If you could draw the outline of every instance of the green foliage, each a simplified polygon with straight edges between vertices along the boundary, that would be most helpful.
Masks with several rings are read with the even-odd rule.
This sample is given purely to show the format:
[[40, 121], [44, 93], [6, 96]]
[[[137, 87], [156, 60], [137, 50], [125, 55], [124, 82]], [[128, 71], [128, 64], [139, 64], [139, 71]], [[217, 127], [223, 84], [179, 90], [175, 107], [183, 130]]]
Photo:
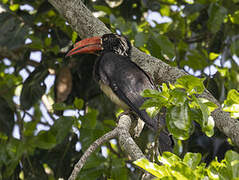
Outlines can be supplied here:
[[228, 98], [224, 101], [224, 105], [225, 105], [223, 109], [224, 111], [229, 112], [230, 112], [232, 117], [237, 118], [239, 117], [238, 112], [239, 114], [239, 94], [237, 90], [233, 89], [231, 89], [228, 94], [227, 97]]
[[201, 163], [201, 154], [197, 153], [189, 153], [191, 152], [186, 153], [183, 159], [181, 159], [177, 156], [169, 152], [162, 153], [164, 154], [158, 157], [159, 162], [163, 165], [159, 165], [155, 163], [150, 162], [146, 159], [139, 159], [133, 163], [149, 172], [153, 175], [161, 179], [181, 179], [185, 180], [198, 179], [202, 180], [205, 179], [235, 179], [239, 178], [239, 154], [234, 151], [228, 151], [225, 156], [225, 158], [220, 162], [214, 160], [206, 167], [206, 163]]
[[211, 137], [214, 133], [214, 121], [210, 114], [217, 106], [213, 103], [207, 100], [195, 97], [197, 94], [201, 94], [205, 89], [203, 83], [204, 79], [197, 78], [191, 75], [185, 75], [187, 76], [180, 77], [174, 85], [169, 84], [169, 89], [166, 84], [162, 84], [162, 91], [160, 92], [153, 90], [145, 90], [141, 95], [150, 99], [145, 101], [141, 108], [153, 110], [152, 109], [153, 106], [155, 112], [151, 112], [150, 114], [157, 114], [163, 106], [167, 108], [166, 122], [169, 132], [177, 139], [184, 140], [188, 139], [193, 132], [194, 128], [192, 122], [193, 120], [200, 124], [202, 130], [207, 136]]

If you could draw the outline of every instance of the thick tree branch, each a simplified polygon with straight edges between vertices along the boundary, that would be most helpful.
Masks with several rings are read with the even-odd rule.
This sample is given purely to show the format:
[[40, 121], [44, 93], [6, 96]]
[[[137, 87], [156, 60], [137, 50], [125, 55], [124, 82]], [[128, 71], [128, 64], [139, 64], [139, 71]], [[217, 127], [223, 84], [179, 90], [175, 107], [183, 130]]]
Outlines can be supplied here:
[[110, 140], [110, 139], [118, 137], [120, 145], [131, 158], [132, 160], [136, 160], [141, 158], [145, 158], [144, 154], [142, 152], [134, 141], [129, 133], [129, 130], [131, 126], [131, 120], [129, 116], [127, 115], [122, 115], [119, 120], [118, 123], [117, 127], [113, 130], [107, 133], [98, 139], [90, 145], [90, 146], [85, 152], [81, 158], [74, 167], [74, 170], [73, 170], [71, 175], [68, 180], [75, 180], [80, 171], [85, 164], [88, 157], [99, 147], [104, 143]]
[[120, 146], [130, 157], [133, 161], [141, 158], [145, 158], [145, 157], [141, 150], [140, 150], [138, 146], [132, 138], [129, 132], [130, 131], [131, 123], [131, 118], [127, 115], [122, 115], [120, 118], [117, 126], [118, 130], [118, 137]]
[[[72, 27], [79, 35], [82, 38], [90, 37], [91, 36], [102, 35], [111, 31], [106, 27], [101, 21], [94, 17], [87, 7], [79, 0], [48, 0], [60, 13], [69, 22]], [[174, 67], [172, 67], [160, 60], [154, 57], [148, 55], [142, 52], [135, 48], [133, 48], [132, 56], [132, 60], [136, 62], [140, 67], [150, 74], [154, 80], [156, 84], [164, 82], [170, 82], [172, 83], [176, 81], [176, 79], [186, 74], [185, 72]], [[227, 136], [231, 138], [234, 143], [239, 147], [239, 122], [234, 119], [230, 118], [229, 113], [223, 112], [221, 108], [217, 108], [212, 114], [214, 118], [217, 128]], [[206, 90], [201, 96], [212, 101], [220, 107], [219, 102]]]

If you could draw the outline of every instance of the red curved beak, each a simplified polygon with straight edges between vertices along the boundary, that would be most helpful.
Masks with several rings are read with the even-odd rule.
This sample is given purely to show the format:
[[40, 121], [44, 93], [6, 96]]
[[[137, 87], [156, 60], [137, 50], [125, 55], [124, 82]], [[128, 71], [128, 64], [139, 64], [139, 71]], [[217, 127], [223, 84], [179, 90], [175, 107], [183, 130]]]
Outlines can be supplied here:
[[92, 38], [87, 38], [80, 41], [75, 44], [74, 43], [74, 48], [67, 53], [66, 56], [67, 57], [75, 54], [82, 53], [93, 53], [97, 51], [103, 50], [102, 45], [101, 37], [90, 37]]

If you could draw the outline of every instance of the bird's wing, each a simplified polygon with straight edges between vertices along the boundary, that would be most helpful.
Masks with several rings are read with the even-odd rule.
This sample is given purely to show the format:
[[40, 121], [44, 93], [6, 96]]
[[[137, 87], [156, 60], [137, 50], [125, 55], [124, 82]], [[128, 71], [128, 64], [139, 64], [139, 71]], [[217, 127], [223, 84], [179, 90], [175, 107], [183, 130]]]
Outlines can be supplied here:
[[146, 99], [140, 95], [143, 90], [148, 89], [155, 89], [155, 88], [147, 74], [127, 57], [122, 56], [111, 53], [107, 53], [102, 56], [100, 66], [101, 66], [100, 71], [101, 76], [102, 75], [103, 79], [103, 83], [107, 84], [112, 90], [119, 99], [120, 99], [132, 109], [146, 124], [148, 126], [154, 130], [158, 130], [158, 125], [157, 120], [149, 117], [145, 110], [140, 110], [141, 106]]

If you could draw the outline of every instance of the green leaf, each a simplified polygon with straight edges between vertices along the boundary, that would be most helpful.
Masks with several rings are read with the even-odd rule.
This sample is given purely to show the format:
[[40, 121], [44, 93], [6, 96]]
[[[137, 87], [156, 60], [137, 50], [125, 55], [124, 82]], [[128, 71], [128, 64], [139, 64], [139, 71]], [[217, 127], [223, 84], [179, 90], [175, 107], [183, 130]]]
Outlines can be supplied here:
[[5, 12], [2, 13], [0, 13], [0, 20], [1, 24], [0, 29], [0, 46], [9, 48], [7, 49], [9, 50], [13, 50], [21, 47], [24, 46], [25, 39], [29, 31], [29, 27], [25, 24], [21, 24], [23, 23], [15, 16], [11, 15], [11, 13]]
[[189, 138], [192, 131], [192, 121], [190, 115], [190, 110], [187, 103], [184, 103], [184, 105], [178, 106], [173, 106], [168, 109], [166, 117], [166, 122], [169, 132], [176, 138], [181, 140], [185, 140]]
[[44, 47], [43, 41], [38, 37], [36, 35], [32, 34], [33, 35], [28, 35], [28, 38], [32, 40], [32, 43], [31, 43], [27, 45], [28, 47], [33, 49], [36, 50], [42, 50]]
[[199, 94], [203, 93], [203, 92], [205, 88], [203, 82], [206, 79], [204, 78], [197, 78], [191, 75], [186, 75], [184, 76], [183, 76], [177, 79], [177, 81], [175, 85], [176, 87], [180, 88], [184, 88], [189, 95], [195, 94]]
[[115, 180], [126, 180], [128, 179], [127, 168], [126, 170], [125, 165], [126, 165], [124, 159], [118, 158], [113, 158], [112, 161], [112, 170], [111, 168], [112, 178]]
[[177, 163], [175, 164], [174, 164], [171, 168], [174, 173], [175, 171], [175, 176], [176, 176], [178, 180], [189, 180], [196, 179], [196, 176], [193, 170], [186, 165], [187, 164], [181, 163]]
[[178, 106], [179, 105], [183, 105], [187, 99], [187, 95], [185, 91], [185, 90], [177, 88], [176, 88], [172, 90], [171, 89], [170, 94], [171, 95], [169, 101], [169, 102], [173, 104], [174, 105]]
[[50, 149], [54, 147], [57, 143], [55, 135], [51, 133], [53, 132], [50, 131], [40, 131], [37, 137], [35, 143], [36, 141], [36, 147], [44, 149]]
[[46, 37], [44, 41], [45, 45], [45, 46], [49, 47], [50, 46], [52, 42], [52, 38], [50, 37]]
[[[154, 107], [161, 107], [162, 106], [162, 102], [166, 102], [165, 101], [164, 99], [160, 97], [161, 98], [152, 98], [148, 99], [145, 101], [144, 102], [140, 108], [140, 109], [144, 109]], [[162, 101], [159, 100], [162, 99]]]
[[82, 99], [77, 98], [76, 97], [74, 101], [74, 105], [78, 110], [79, 108], [79, 110], [83, 108], [84, 102]]
[[194, 153], [188, 152], [184, 157], [183, 162], [185, 162], [190, 168], [194, 170], [195, 169], [196, 169], [199, 164], [201, 160], [202, 156], [200, 153]]
[[223, 110], [223, 111], [233, 113], [238, 113], [239, 111], [239, 104], [232, 104], [232, 105], [224, 107]]
[[160, 166], [154, 163], [149, 162], [147, 159], [142, 158], [140, 159], [133, 162], [133, 163], [140, 167], [144, 169], [153, 175], [159, 178], [161, 178], [165, 176], [167, 176], [170, 174], [167, 172], [167, 168], [163, 167], [165, 166]]
[[227, 98], [224, 102], [224, 104], [229, 105], [235, 104], [239, 104], [239, 92], [237, 90], [233, 89], [231, 89], [228, 93]]
[[239, 11], [235, 11], [233, 15], [228, 17], [230, 18], [230, 19], [232, 23], [237, 24], [239, 24]]
[[222, 24], [227, 13], [227, 9], [223, 7], [223, 6], [216, 3], [211, 3], [209, 9], [208, 8], [209, 19], [207, 23], [207, 25], [209, 29], [212, 33], [215, 33], [220, 30], [221, 26], [221, 24]]
[[74, 117], [66, 116], [61, 116], [60, 118], [56, 120], [54, 124], [51, 128], [50, 131], [54, 134], [56, 138], [56, 142], [57, 144], [61, 143], [70, 131], [72, 127], [74, 119], [72, 118]]
[[199, 119], [199, 121], [197, 121], [201, 126], [203, 132], [209, 137], [211, 137], [214, 133], [214, 127], [215, 123], [212, 116], [210, 116], [209, 108], [208, 108], [206, 104], [202, 103], [202, 101], [194, 96], [192, 96], [192, 98], [198, 105], [201, 111], [202, 115], [202, 119]]
[[154, 117], [159, 113], [161, 108], [157, 107], [148, 107], [150, 108], [146, 108], [146, 111], [150, 117]]
[[23, 132], [24, 136], [33, 136], [34, 134], [35, 129], [36, 131], [36, 127], [39, 121], [35, 120], [36, 121], [25, 122], [24, 125], [24, 131]]
[[237, 152], [230, 150], [226, 152], [225, 158], [227, 166], [227, 171], [229, 171], [231, 175], [232, 178], [239, 178], [239, 154]]
[[188, 66], [194, 70], [202, 70], [208, 66], [208, 62], [207, 61], [208, 56], [204, 51], [204, 54], [202, 49], [202, 52], [197, 51], [199, 50], [193, 49], [193, 50], [189, 50], [189, 51], [185, 56], [185, 57], [187, 60], [180, 61], [180, 66], [182, 67], [187, 65]]
[[219, 164], [219, 162], [215, 160], [211, 162], [208, 168], [207, 172], [210, 178], [218, 177], [221, 179], [238, 179], [239, 175], [239, 155], [237, 152], [230, 150], [226, 152], [225, 157]]
[[[145, 89], [141, 94], [141, 96], [146, 97], [151, 97], [154, 98], [152, 97], [157, 98], [162, 95], [162, 93], [156, 90], [150, 89]], [[169, 95], [168, 96], [169, 98]]]
[[73, 31], [72, 34], [72, 42], [75, 43], [78, 35], [77, 32]]
[[36, 147], [44, 149], [50, 149], [54, 147], [58, 144], [61, 143], [70, 131], [73, 124], [73, 120], [75, 120], [71, 117], [70, 117], [63, 116], [58, 119], [57, 119], [51, 128], [47, 131], [40, 131], [36, 137], [34, 142]]
[[80, 117], [80, 119], [82, 122], [82, 127], [88, 129], [94, 129], [96, 125], [97, 115], [98, 117], [98, 111], [94, 109], [88, 108], [88, 112], [83, 116]]
[[67, 105], [64, 103], [55, 103], [54, 105], [53, 103], [53, 107], [54, 111], [60, 111], [67, 110], [71, 110], [69, 109], [73, 110], [76, 109], [71, 105]]
[[159, 155], [158, 158], [159, 162], [161, 162], [161, 163], [166, 165], [171, 166], [176, 163], [181, 161], [181, 159], [176, 155], [170, 152], [163, 152], [162, 156]]
[[[3, 149], [3, 144], [1, 144], [0, 153], [5, 153], [2, 155], [0, 155], [0, 165], [1, 165], [5, 164], [5, 168], [3, 172], [3, 177], [8, 177], [13, 173], [15, 169], [18, 164], [19, 160], [20, 160], [24, 153], [26, 148], [25, 148], [23, 143], [19, 140], [12, 138], [11, 138], [7, 144], [6, 144]], [[7, 179], [9, 178], [4, 178]], [[1, 162], [2, 161], [4, 162]]]
[[146, 44], [148, 40], [148, 34], [147, 34], [143, 32], [140, 32], [136, 34], [135, 39], [135, 46], [138, 47], [144, 47], [145, 43]]
[[209, 54], [209, 59], [212, 60], [216, 60], [214, 59], [218, 58], [219, 54], [212, 52]]
[[100, 179], [102, 176], [103, 173], [104, 175], [107, 171], [107, 166], [104, 164], [107, 164], [106, 159], [103, 157], [94, 153], [87, 159], [87, 160], [86, 164], [84, 166], [79, 175], [79, 179], [84, 180], [91, 180]]
[[99, 5], [95, 5], [93, 6], [95, 10], [102, 11], [109, 15], [112, 14], [111, 9], [106, 6]]
[[159, 35], [160, 36], [155, 36], [157, 44], [160, 46], [162, 53], [162, 54], [166, 54], [164, 55], [168, 56], [169, 59], [172, 59], [175, 55], [174, 56], [175, 52], [174, 48], [175, 48], [173, 43], [169, 40], [167, 36]]
[[[236, 41], [233, 41], [230, 47], [231, 53], [236, 55], [239, 56], [239, 40], [234, 40]], [[227, 68], [226, 70], [228, 70]]]
[[14, 121], [14, 112], [12, 108], [11, 108], [9, 103], [6, 100], [6, 99], [0, 96], [0, 115], [1, 113], [0, 118], [0, 132], [3, 133], [8, 136], [12, 136], [10, 135], [12, 134], [15, 122]]
[[18, 4], [11, 4], [9, 7], [9, 8], [11, 11], [15, 11], [18, 10], [20, 5]]

